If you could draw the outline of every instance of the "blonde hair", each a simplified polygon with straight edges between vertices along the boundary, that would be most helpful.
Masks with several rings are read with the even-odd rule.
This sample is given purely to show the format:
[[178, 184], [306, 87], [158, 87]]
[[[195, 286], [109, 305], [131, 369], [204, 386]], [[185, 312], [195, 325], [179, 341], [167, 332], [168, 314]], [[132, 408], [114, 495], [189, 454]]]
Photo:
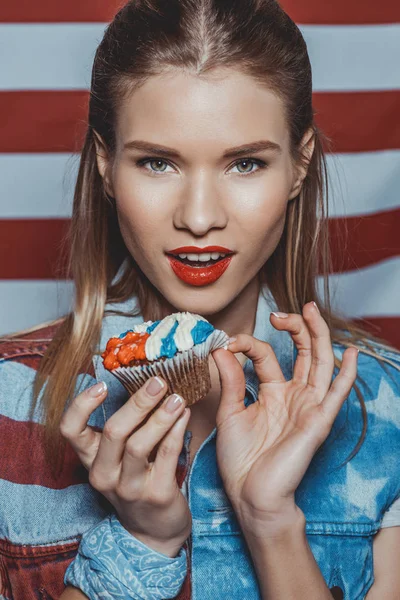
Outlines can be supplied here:
[[[106, 303], [121, 303], [136, 294], [145, 320], [160, 318], [162, 297], [140, 270], [126, 248], [120, 232], [114, 201], [107, 196], [97, 166], [94, 130], [100, 135], [112, 156], [115, 149], [115, 123], [119, 105], [149, 78], [172, 69], [185, 69], [200, 76], [220, 67], [238, 69], [276, 93], [282, 101], [290, 135], [290, 153], [295, 165], [306, 159], [300, 152], [300, 143], [305, 132], [311, 127], [315, 140], [315, 147], [300, 194], [288, 204], [285, 227], [278, 245], [260, 273], [261, 282], [267, 284], [281, 312], [301, 313], [305, 303], [315, 299], [330, 330], [332, 342], [348, 346], [356, 345], [364, 353], [398, 368], [394, 362], [380, 356], [374, 343], [397, 352], [383, 340], [335, 313], [331, 306], [327, 276], [332, 272], [328, 233], [328, 179], [324, 145], [329, 151], [331, 142], [317, 127], [314, 120], [311, 68], [306, 44], [298, 27], [274, 0], [132, 0], [121, 9], [107, 28], [96, 53], [93, 66], [86, 136], [81, 154], [69, 232], [64, 242], [69, 251], [69, 270], [76, 286], [73, 311], [54, 323], [58, 328], [40, 364], [34, 383], [32, 413], [41, 391], [46, 427], [46, 452], [53, 469], [61, 462], [65, 443], [59, 433], [59, 425], [66, 402], [72, 398], [79, 373], [90, 368], [92, 357], [100, 352], [99, 341]], [[353, 384], [362, 409], [363, 428], [360, 438], [348, 461], [358, 451], [364, 439], [367, 425], [367, 413], [359, 385]], [[324, 280], [324, 301], [320, 300], [316, 284], [317, 274]], [[16, 339], [27, 330], [2, 339]], [[120, 278], [114, 282], [116, 274], [124, 263]], [[335, 368], [340, 369], [341, 361], [335, 356]]]

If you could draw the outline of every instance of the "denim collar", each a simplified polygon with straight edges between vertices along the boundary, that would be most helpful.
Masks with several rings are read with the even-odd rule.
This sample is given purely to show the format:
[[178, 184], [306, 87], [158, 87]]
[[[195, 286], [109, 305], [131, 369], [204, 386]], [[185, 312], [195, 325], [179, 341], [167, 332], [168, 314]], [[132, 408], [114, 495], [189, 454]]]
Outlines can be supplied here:
[[[294, 349], [293, 341], [289, 333], [285, 331], [278, 331], [271, 325], [269, 317], [271, 312], [279, 309], [268, 287], [264, 286], [260, 291], [257, 305], [256, 320], [253, 336], [258, 339], [269, 343], [272, 347], [286, 379], [291, 379], [293, 371]], [[108, 315], [103, 318], [100, 345], [101, 352], [105, 349], [108, 339], [132, 328], [132, 326], [143, 322], [143, 318], [138, 309], [138, 297], [134, 296], [121, 303], [106, 305], [106, 310], [117, 310], [131, 314], [135, 312], [140, 313], [135, 316]], [[102, 406], [104, 422], [128, 400], [129, 394], [118, 380], [108, 371], [103, 366], [101, 356], [95, 355], [94, 360], [95, 373], [97, 381], [105, 381], [108, 387], [108, 395]], [[243, 366], [246, 382], [246, 397], [244, 401], [246, 406], [257, 400], [259, 383], [252, 361], [248, 359]]]

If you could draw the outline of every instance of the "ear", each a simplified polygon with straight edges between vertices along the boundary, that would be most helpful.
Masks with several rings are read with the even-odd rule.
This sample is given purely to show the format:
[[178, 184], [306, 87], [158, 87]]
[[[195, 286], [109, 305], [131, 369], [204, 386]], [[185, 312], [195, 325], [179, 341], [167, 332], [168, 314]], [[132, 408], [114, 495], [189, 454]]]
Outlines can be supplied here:
[[111, 167], [108, 150], [106, 145], [101, 136], [94, 130], [93, 130], [96, 153], [97, 164], [99, 172], [103, 180], [104, 189], [109, 196], [114, 197], [114, 194], [112, 182], [110, 175]]
[[307, 174], [309, 165], [315, 148], [315, 137], [313, 128], [309, 128], [303, 136], [300, 146], [300, 152], [305, 158], [301, 161], [300, 161], [295, 170], [295, 175], [292, 188], [289, 196], [289, 200], [293, 199], [300, 193], [303, 182]]

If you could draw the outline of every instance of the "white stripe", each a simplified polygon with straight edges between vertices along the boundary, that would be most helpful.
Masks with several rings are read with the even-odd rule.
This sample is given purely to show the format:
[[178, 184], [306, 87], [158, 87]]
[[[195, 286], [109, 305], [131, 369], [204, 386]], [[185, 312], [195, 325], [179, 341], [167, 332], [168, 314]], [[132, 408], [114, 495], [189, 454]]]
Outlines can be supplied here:
[[[0, 65], [0, 90], [38, 90], [89, 89], [92, 64], [96, 48], [103, 36], [107, 24], [83, 24], [79, 23], [53, 24], [0, 24], [0, 47], [2, 59]], [[307, 42], [313, 73], [313, 91], [387, 90], [400, 88], [400, 70], [397, 58], [400, 54], [400, 24], [384, 25], [331, 26], [311, 25], [299, 26]]]
[[71, 216], [73, 193], [78, 167], [78, 155], [34, 153], [30, 154], [0, 154], [0, 180], [2, 184], [2, 193], [0, 197], [0, 218], [66, 218]]
[[100, 42], [106, 25], [81, 23], [77, 24], [0, 24], [0, 46], [1, 50], [0, 75], [0, 90], [53, 90], [88, 89], [90, 85], [92, 65], [96, 48]]
[[13, 544], [55, 544], [63, 542], [73, 542], [75, 538], [100, 521], [106, 514], [97, 501], [99, 494], [87, 484], [73, 485], [61, 490], [56, 490], [36, 485], [27, 485], [17, 484], [0, 479], [0, 537], [9, 539]]
[[[30, 421], [42, 425], [44, 421], [43, 406], [39, 400], [31, 417], [30, 410], [32, 403], [34, 381], [36, 374], [36, 370], [16, 360], [8, 360], [5, 358], [0, 360], [0, 377], [1, 381], [0, 390], [0, 415], [16, 421], [23, 422]], [[74, 397], [95, 383], [95, 379], [90, 374], [79, 374], [77, 380], [74, 393]], [[102, 428], [104, 427], [104, 418], [102, 412], [97, 409], [91, 414], [88, 424]], [[10, 391], [18, 398], [18, 402], [10, 402]]]
[[306, 41], [312, 67], [313, 81], [313, 92], [329, 91], [391, 90], [400, 88], [400, 63], [398, 59], [400, 55], [400, 24], [390, 24], [388, 25], [370, 25], [342, 26], [304, 25], [300, 27]]
[[327, 156], [330, 189], [329, 208], [329, 217], [354, 216], [400, 208], [400, 150], [382, 151], [357, 153], [340, 153]]
[[[3, 192], [0, 197], [0, 218], [67, 218], [71, 216], [73, 195], [79, 163], [79, 155], [61, 154], [39, 154], [0, 154], [0, 178]], [[400, 207], [400, 150], [327, 155], [330, 190], [329, 217], [360, 215], [394, 209]]]
[[73, 295], [73, 281], [45, 281], [35, 280], [31, 281], [19, 280], [1, 280], [0, 285], [0, 335], [13, 332], [30, 327], [43, 322], [58, 318], [68, 313], [71, 308]]
[[[357, 270], [330, 275], [329, 280], [332, 306], [343, 315], [350, 318], [390, 316], [400, 317], [400, 257], [394, 257], [379, 263]], [[321, 297], [324, 298], [322, 283], [322, 277], [318, 277], [318, 287]]]

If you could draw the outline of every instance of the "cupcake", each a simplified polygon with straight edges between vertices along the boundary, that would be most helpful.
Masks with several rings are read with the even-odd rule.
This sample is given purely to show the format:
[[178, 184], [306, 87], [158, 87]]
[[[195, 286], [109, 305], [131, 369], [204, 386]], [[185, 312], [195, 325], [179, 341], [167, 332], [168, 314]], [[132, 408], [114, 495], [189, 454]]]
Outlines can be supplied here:
[[181, 395], [189, 406], [200, 400], [209, 392], [211, 384], [208, 360], [210, 354], [213, 350], [223, 347], [227, 349], [229, 337], [226, 333], [213, 327], [206, 319], [199, 315], [187, 312], [172, 314], [159, 321], [149, 321], [135, 326], [130, 330], [108, 340], [106, 350], [102, 353], [103, 365], [122, 383], [129, 393], [134, 394], [150, 377], [159, 376], [164, 379], [168, 387], [166, 395], [174, 393]]

